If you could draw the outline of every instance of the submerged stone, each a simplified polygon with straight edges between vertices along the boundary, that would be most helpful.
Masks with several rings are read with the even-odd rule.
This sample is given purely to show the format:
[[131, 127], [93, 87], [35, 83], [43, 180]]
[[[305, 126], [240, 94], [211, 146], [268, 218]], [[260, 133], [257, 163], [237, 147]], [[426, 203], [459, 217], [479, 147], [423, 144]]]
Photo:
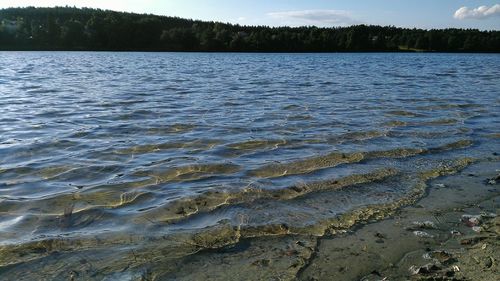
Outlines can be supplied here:
[[434, 238], [434, 236], [426, 232], [422, 231], [413, 231], [413, 234], [418, 237], [423, 238]]

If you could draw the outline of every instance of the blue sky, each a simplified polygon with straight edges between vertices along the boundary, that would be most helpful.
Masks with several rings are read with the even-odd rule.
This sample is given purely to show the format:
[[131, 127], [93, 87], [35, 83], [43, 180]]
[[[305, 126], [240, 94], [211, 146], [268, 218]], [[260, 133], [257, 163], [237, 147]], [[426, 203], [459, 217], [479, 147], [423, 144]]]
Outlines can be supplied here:
[[0, 0], [0, 8], [15, 6], [60, 6], [95, 7], [107, 9], [183, 17], [188, 18], [236, 23], [247, 25], [269, 25], [273, 26], [288, 25], [295, 26], [306, 25], [329, 26], [342, 26], [356, 24], [392, 25], [405, 27], [436, 28], [454, 27], [488, 29], [500, 30], [500, 0], [349, 0], [255, 0], [251, 1], [225, 0], [111, 0], [107, 1], [91, 0]]

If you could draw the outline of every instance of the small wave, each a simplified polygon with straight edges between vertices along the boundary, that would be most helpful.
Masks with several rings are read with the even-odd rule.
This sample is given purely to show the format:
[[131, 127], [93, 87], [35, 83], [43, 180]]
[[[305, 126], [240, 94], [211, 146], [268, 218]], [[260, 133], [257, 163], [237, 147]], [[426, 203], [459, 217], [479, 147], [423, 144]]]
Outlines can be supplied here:
[[338, 179], [294, 185], [288, 188], [273, 190], [264, 189], [250, 186], [241, 190], [232, 192], [214, 191], [207, 192], [198, 196], [190, 198], [184, 198], [170, 203], [166, 206], [152, 210], [144, 215], [149, 218], [164, 223], [177, 221], [199, 213], [211, 211], [225, 205], [231, 205], [252, 202], [256, 200], [266, 199], [279, 200], [288, 200], [302, 196], [314, 192], [325, 190], [333, 190], [343, 188], [357, 184], [371, 182], [396, 175], [398, 172], [393, 169], [383, 169], [366, 174], [357, 174]]
[[331, 168], [343, 164], [356, 163], [365, 160], [380, 158], [403, 158], [428, 153], [438, 153], [446, 150], [464, 148], [472, 145], [472, 141], [468, 140], [462, 140], [437, 147], [428, 149], [422, 148], [400, 148], [389, 150], [381, 151], [346, 153], [340, 153], [336, 152], [325, 155], [283, 164], [272, 164], [248, 172], [249, 177], [250, 176], [261, 178], [273, 178], [291, 175], [311, 173], [322, 169]]
[[147, 134], [152, 135], [160, 135], [179, 134], [189, 132], [194, 130], [197, 126], [193, 124], [185, 124], [177, 123], [179, 124], [174, 124], [170, 126], [162, 127], [158, 127], [146, 128], [144, 129]]
[[220, 141], [212, 140], [195, 140], [197, 141], [177, 142], [170, 142], [155, 144], [151, 144], [139, 145], [132, 147], [125, 148], [116, 150], [115, 153], [120, 154], [128, 155], [135, 154], [141, 154], [152, 153], [166, 150], [179, 149], [184, 149], [191, 148], [189, 149], [207, 150], [212, 148], [221, 143]]
[[155, 180], [157, 184], [161, 183], [181, 181], [189, 181], [198, 180], [210, 177], [216, 175], [229, 174], [233, 174], [241, 170], [238, 165], [230, 164], [206, 164], [204, 165], [191, 165], [178, 167], [169, 169], [167, 171], [163, 171], [145, 170], [136, 172], [132, 175], [142, 177], [149, 177]]
[[408, 123], [403, 121], [402, 121], [392, 120], [394, 121], [389, 121], [382, 124], [382, 126], [391, 127], [404, 127], [408, 125]]
[[453, 119], [446, 118], [442, 119], [438, 119], [421, 123], [416, 126], [422, 125], [424, 126], [429, 125], [450, 125], [457, 124], [459, 121], [457, 119]]
[[390, 111], [386, 112], [386, 114], [394, 116], [409, 117], [424, 117], [425, 115], [413, 112], [400, 110], [396, 110], [394, 111]]

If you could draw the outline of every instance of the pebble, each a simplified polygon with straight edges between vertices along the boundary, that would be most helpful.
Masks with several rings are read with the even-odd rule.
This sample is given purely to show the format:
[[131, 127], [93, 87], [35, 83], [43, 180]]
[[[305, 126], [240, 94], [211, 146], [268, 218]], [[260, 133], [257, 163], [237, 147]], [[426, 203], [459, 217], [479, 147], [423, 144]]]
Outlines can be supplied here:
[[495, 218], [497, 215], [494, 213], [481, 213], [481, 217], [486, 218]]
[[436, 229], [436, 225], [431, 221], [425, 221], [421, 222], [417, 221], [413, 221], [415, 222], [412, 222], [412, 226], [407, 227], [404, 229], [408, 230], [412, 230], [427, 229]]
[[482, 227], [478, 226], [473, 226], [472, 229], [473, 231], [479, 233], [483, 230]]
[[494, 263], [494, 260], [491, 256], [487, 258], [486, 259], [484, 263], [484, 264], [486, 268], [490, 268], [492, 267]]
[[417, 267], [419, 266], [411, 266], [409, 269], [409, 270], [412, 275], [427, 274], [431, 273], [435, 271], [440, 270], [440, 267], [436, 265], [431, 263], [432, 264], [427, 264], [423, 266]]
[[449, 263], [449, 262], [454, 260], [453, 256], [451, 253], [444, 250], [439, 250], [435, 251], [432, 251], [425, 254], [423, 256], [424, 259], [432, 259], [439, 263], [444, 264]]
[[500, 180], [500, 175], [498, 175], [495, 177], [486, 179], [486, 184], [492, 185], [496, 185]]
[[300, 241], [296, 241], [295, 244], [301, 246], [301, 247], [305, 247], [305, 246], [304, 242]]
[[434, 223], [435, 222], [429, 221], [426, 221], [422, 222], [413, 222], [414, 225], [419, 227], [423, 229], [436, 229], [436, 227]]
[[463, 222], [468, 226], [470, 227], [474, 227], [478, 226], [482, 223], [483, 219], [488, 219], [495, 218], [497, 215], [493, 213], [482, 213], [479, 215], [470, 215], [466, 214], [462, 215], [461, 220]]
[[418, 237], [425, 238], [433, 238], [434, 236], [426, 232], [422, 231], [413, 231], [413, 234]]
[[461, 220], [463, 222], [468, 226], [470, 227], [477, 226], [481, 223], [481, 215], [470, 215], [464, 214], [466, 215], [462, 215]]
[[267, 259], [261, 259], [263, 260], [258, 260], [252, 263], [252, 265], [256, 266], [260, 266], [265, 267], [269, 266], [271, 262], [271, 260]]

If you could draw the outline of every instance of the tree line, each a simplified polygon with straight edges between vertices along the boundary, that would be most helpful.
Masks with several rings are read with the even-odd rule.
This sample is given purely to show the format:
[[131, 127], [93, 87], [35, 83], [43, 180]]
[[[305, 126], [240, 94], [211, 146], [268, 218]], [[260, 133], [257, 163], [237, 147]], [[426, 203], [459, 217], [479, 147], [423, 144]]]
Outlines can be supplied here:
[[321, 52], [368, 51], [427, 51], [450, 52], [500, 52], [500, 31], [482, 31], [474, 29], [435, 29], [429, 30], [400, 28], [389, 26], [358, 25], [347, 27], [320, 28], [311, 26], [293, 27], [243, 26], [242, 25], [194, 20], [163, 16], [117, 12], [106, 10], [68, 7], [42, 8], [27, 7], [29, 8], [10, 8], [0, 10], [0, 49], [7, 50], [99, 50], [122, 51], [208, 51], [261, 52]]

